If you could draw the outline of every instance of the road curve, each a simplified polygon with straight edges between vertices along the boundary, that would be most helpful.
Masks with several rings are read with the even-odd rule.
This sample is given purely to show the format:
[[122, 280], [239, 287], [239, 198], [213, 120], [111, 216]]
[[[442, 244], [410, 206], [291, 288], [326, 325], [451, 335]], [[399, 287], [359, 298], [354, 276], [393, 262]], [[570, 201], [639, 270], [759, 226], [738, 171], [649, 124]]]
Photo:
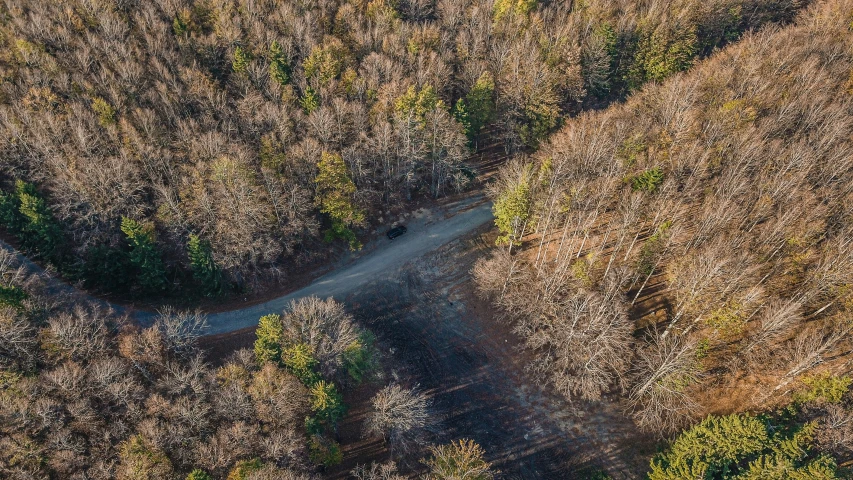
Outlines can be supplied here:
[[[303, 288], [265, 302], [234, 310], [208, 314], [209, 335], [225, 333], [256, 325], [260, 316], [283, 311], [290, 301], [308, 296], [329, 297], [342, 301], [349, 295], [357, 292], [371, 282], [389, 275], [411, 260], [419, 257], [471, 232], [492, 219], [491, 203], [480, 196], [474, 196], [446, 205], [440, 209], [442, 218], [435, 220], [413, 218], [408, 224], [408, 233], [391, 241], [381, 238], [371, 252], [322, 276]], [[120, 313], [131, 313], [140, 324], [150, 324], [156, 313], [144, 311], [131, 311], [124, 307], [112, 304], [83, 293], [91, 301], [111, 308]], [[1, 240], [0, 249], [13, 252], [26, 269], [35, 272], [42, 272], [41, 268]], [[74, 288], [56, 279], [50, 279], [49, 291], [56, 293], [74, 293]]]
[[290, 301], [309, 296], [315, 296], [323, 298], [333, 297], [341, 302], [367, 284], [392, 273], [409, 261], [430, 252], [455, 239], [461, 237], [492, 220], [491, 203], [480, 199], [479, 202], [462, 202], [454, 207], [459, 210], [447, 212], [453, 216], [430, 223], [416, 222], [407, 224], [408, 232], [392, 241], [382, 239], [384, 244], [350, 264], [330, 272], [303, 288], [263, 303], [232, 311], [208, 314], [209, 334], [220, 334], [256, 325], [261, 316], [282, 311]]

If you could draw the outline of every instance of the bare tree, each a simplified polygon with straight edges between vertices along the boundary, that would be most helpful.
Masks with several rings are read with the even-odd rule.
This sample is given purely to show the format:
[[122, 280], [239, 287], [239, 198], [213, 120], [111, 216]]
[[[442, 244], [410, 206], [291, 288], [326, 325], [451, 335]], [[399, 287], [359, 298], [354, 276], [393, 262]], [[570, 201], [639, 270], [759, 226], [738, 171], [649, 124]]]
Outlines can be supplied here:
[[431, 404], [428, 398], [416, 389], [407, 389], [395, 384], [386, 387], [379, 391], [372, 399], [372, 409], [365, 420], [364, 433], [368, 436], [380, 436], [388, 443], [391, 450], [395, 455], [402, 456], [420, 448], [425, 442], [425, 436], [435, 423], [431, 409]]
[[158, 314], [154, 327], [163, 337], [166, 348], [178, 355], [189, 355], [195, 352], [197, 342], [207, 328], [206, 317], [198, 310], [194, 312], [184, 311], [178, 311], [170, 307], [164, 307]]
[[359, 465], [349, 473], [358, 480], [405, 480], [406, 477], [398, 473], [397, 467], [394, 462], [389, 462], [381, 464], [373, 462], [369, 465]]
[[327, 375], [334, 375], [343, 363], [343, 354], [359, 337], [359, 332], [353, 321], [352, 316], [347, 313], [342, 305], [331, 298], [323, 300], [314, 296], [292, 301], [282, 319], [285, 340], [290, 343], [303, 343], [309, 346], [317, 360], [323, 373]]
[[689, 339], [672, 336], [654, 335], [646, 347], [638, 351], [631, 372], [631, 386], [629, 392], [629, 407], [638, 423], [644, 430], [662, 435], [679, 427], [695, 413], [697, 405], [690, 395], [689, 387], [698, 381], [700, 372], [696, 357], [696, 344]]

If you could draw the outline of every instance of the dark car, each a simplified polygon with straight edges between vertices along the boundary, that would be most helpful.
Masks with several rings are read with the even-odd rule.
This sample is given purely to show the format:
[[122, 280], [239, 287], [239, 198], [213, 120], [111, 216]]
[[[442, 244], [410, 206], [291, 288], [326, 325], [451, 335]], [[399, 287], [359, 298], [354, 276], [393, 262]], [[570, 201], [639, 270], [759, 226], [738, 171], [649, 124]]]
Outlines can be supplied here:
[[395, 238], [400, 236], [407, 232], [407, 228], [405, 226], [402, 225], [394, 227], [387, 232], [387, 237], [392, 240]]

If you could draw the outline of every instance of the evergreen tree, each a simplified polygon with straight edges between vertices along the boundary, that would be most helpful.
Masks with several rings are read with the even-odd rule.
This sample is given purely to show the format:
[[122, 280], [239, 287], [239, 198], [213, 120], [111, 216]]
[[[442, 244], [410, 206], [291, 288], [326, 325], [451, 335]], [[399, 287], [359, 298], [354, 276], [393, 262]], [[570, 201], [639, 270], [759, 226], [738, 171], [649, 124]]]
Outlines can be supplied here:
[[271, 78], [282, 86], [289, 83], [290, 75], [290, 67], [281, 47], [276, 41], [273, 41], [270, 46], [270, 62], [269, 66], [270, 78]]
[[629, 73], [629, 85], [630, 89], [636, 89], [647, 81], [660, 81], [675, 73], [689, 69], [698, 53], [698, 39], [695, 25], [681, 28], [676, 27], [656, 30], [650, 34], [642, 35], [638, 44], [633, 64]]
[[465, 99], [461, 98], [457, 100], [452, 111], [453, 118], [462, 125], [464, 133], [469, 140], [469, 141], [473, 141], [474, 134], [472, 132], [472, 128], [471, 121]]
[[411, 118], [421, 125], [425, 123], [425, 117], [427, 113], [436, 109], [442, 109], [446, 108], [443, 101], [439, 99], [433, 87], [429, 85], [427, 85], [418, 90], [415, 86], [410, 86], [404, 94], [399, 97], [395, 103], [395, 109], [398, 113]]
[[186, 478], [186, 480], [213, 480], [213, 477], [203, 470], [199, 469], [194, 469]]
[[23, 301], [27, 299], [28, 297], [27, 293], [15, 285], [5, 286], [0, 285], [0, 306], [9, 306], [18, 309], [23, 309]]
[[300, 105], [305, 113], [306, 115], [311, 113], [319, 107], [320, 103], [319, 95], [309, 86], [305, 88], [303, 95], [300, 100]]
[[125, 292], [131, 287], [133, 280], [133, 266], [130, 261], [129, 252], [125, 249], [111, 247], [107, 245], [96, 245], [89, 248], [86, 252], [82, 270], [82, 276], [87, 286], [91, 288], [99, 287], [111, 292]]
[[496, 22], [503, 18], [515, 15], [518, 16], [526, 16], [537, 6], [537, 0], [496, 0], [494, 4], [493, 17]]
[[318, 174], [315, 179], [316, 189], [316, 201], [322, 213], [329, 215], [332, 225], [326, 232], [326, 240], [330, 241], [336, 238], [341, 238], [347, 241], [353, 250], [362, 247], [351, 228], [362, 224], [365, 219], [365, 213], [353, 204], [352, 197], [356, 191], [356, 187], [350, 176], [346, 165], [341, 156], [324, 151], [318, 164]]
[[473, 142], [486, 126], [493, 120], [495, 113], [495, 85], [494, 80], [490, 72], [485, 71], [479, 78], [472, 89], [465, 97], [465, 104], [469, 128], [465, 130], [470, 140]]
[[345, 414], [346, 409], [343, 403], [342, 397], [333, 383], [319, 380], [311, 387], [309, 392], [311, 396], [311, 407], [318, 419], [328, 424], [333, 425]]
[[316, 368], [318, 363], [310, 346], [304, 343], [296, 343], [283, 349], [281, 353], [281, 362], [305, 385], [310, 387], [320, 380], [320, 375], [317, 373]]
[[518, 246], [523, 235], [524, 226], [530, 217], [531, 203], [531, 194], [530, 175], [531, 169], [527, 166], [519, 178], [511, 188], [503, 189], [493, 205], [492, 211], [495, 218], [495, 222], [501, 233], [496, 240], [496, 245], [503, 245]]
[[652, 458], [649, 480], [674, 480], [688, 478], [721, 479], [836, 479], [836, 465], [832, 459], [823, 455], [813, 456], [810, 451], [816, 428], [813, 422], [801, 426], [773, 425], [772, 419], [757, 417], [747, 414], [734, 414], [722, 417], [710, 416], [702, 422], [680, 434], [667, 450]]
[[201, 240], [196, 234], [190, 234], [187, 248], [194, 280], [203, 289], [205, 296], [215, 296], [221, 292], [221, 272], [215, 263], [212, 253], [212, 248], [210, 242], [206, 240]]
[[267, 362], [273, 362], [277, 363], [281, 361], [281, 344], [283, 336], [283, 329], [280, 315], [275, 314], [270, 314], [260, 318], [256, 333], [257, 338], [254, 344], [254, 351], [256, 359], [260, 364]]
[[264, 466], [263, 462], [258, 458], [248, 460], [238, 461], [228, 474], [227, 480], [247, 480], [253, 472], [261, 470]]
[[153, 229], [127, 217], [122, 217], [121, 230], [125, 235], [131, 249], [129, 256], [130, 263], [136, 268], [136, 280], [142, 292], [149, 294], [162, 292], [167, 288], [166, 270], [159, 250], [155, 243]]
[[234, 56], [232, 64], [232, 70], [236, 73], [241, 73], [245, 72], [248, 66], [251, 61], [251, 54], [240, 46], [236, 46], [234, 52]]
[[20, 242], [23, 249], [51, 263], [59, 269], [65, 267], [63, 254], [64, 236], [60, 225], [54, 218], [47, 204], [32, 184], [17, 180], [15, 186], [15, 193], [0, 195], [0, 221]]

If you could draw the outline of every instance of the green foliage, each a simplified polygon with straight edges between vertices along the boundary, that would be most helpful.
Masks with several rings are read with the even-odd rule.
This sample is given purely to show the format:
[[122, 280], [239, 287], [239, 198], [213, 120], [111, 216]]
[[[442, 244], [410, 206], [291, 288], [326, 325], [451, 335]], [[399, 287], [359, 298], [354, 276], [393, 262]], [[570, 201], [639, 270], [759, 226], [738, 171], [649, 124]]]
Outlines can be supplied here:
[[667, 29], [658, 29], [650, 35], [642, 36], [638, 44], [633, 65], [630, 74], [629, 85], [631, 89], [635, 89], [647, 81], [660, 81], [675, 73], [686, 70], [691, 66], [698, 51], [698, 40], [695, 25], [690, 27]]
[[51, 212], [46, 203], [32, 184], [17, 180], [14, 193], [6, 194], [0, 194], [0, 221], [5, 228], [19, 240], [23, 249], [28, 252], [51, 263], [61, 270], [65, 267], [63, 254], [64, 236], [60, 225], [53, 217]]
[[324, 151], [318, 164], [318, 174], [315, 179], [316, 189], [315, 201], [320, 207], [320, 212], [329, 215], [333, 225], [326, 232], [327, 241], [336, 238], [345, 239], [353, 250], [359, 249], [361, 245], [350, 228], [363, 224], [365, 217], [365, 212], [354, 205], [352, 198], [356, 191], [356, 187], [350, 176], [346, 165], [341, 156]]
[[6, 286], [0, 285], [0, 306], [9, 306], [18, 309], [23, 309], [23, 301], [28, 298], [28, 294], [20, 288], [14, 285]]
[[120, 456], [119, 477], [128, 480], [152, 480], [170, 477], [173, 471], [172, 464], [166, 455], [159, 449], [150, 445], [141, 435], [135, 435], [122, 444], [120, 450]]
[[319, 95], [310, 87], [306, 87], [300, 100], [300, 105], [306, 114], [310, 114], [319, 107], [320, 103]]
[[589, 41], [591, 45], [595, 45], [598, 49], [592, 54], [585, 57], [583, 66], [587, 80], [587, 84], [592, 94], [598, 97], [604, 97], [609, 94], [615, 82], [614, 74], [618, 67], [619, 60], [618, 37], [614, 28], [608, 23], [601, 23], [595, 28]]
[[794, 393], [793, 398], [794, 402], [799, 403], [810, 403], [815, 402], [840, 403], [843, 397], [853, 383], [853, 378], [846, 376], [839, 376], [833, 375], [828, 372], [807, 376], [802, 380], [803, 388], [799, 391]]
[[429, 85], [427, 85], [418, 90], [415, 86], [410, 86], [405, 93], [398, 98], [395, 103], [395, 111], [402, 115], [413, 119], [420, 124], [424, 125], [426, 114], [432, 111], [445, 108], [443, 101], [439, 99], [433, 87]]
[[493, 119], [495, 115], [495, 86], [494, 79], [489, 71], [485, 71], [479, 78], [471, 90], [465, 97], [462, 107], [464, 111], [464, 117], [465, 121], [460, 120], [461, 113], [456, 114], [460, 107], [459, 102], [454, 110], [454, 115], [461, 124], [466, 127], [465, 133], [472, 142]]
[[512, 15], [519, 16], [527, 16], [530, 12], [536, 8], [537, 0], [496, 0], [494, 4], [493, 13], [493, 17], [496, 22], [504, 18]]
[[463, 98], [458, 99], [451, 112], [455, 120], [461, 125], [462, 125], [464, 134], [468, 137], [469, 141], [473, 141], [474, 134], [472, 128], [471, 121], [465, 99]]
[[100, 97], [95, 97], [92, 102], [92, 109], [98, 117], [99, 122], [104, 128], [116, 124], [116, 112], [113, 106], [112, 106], [104, 99]]
[[[824, 478], [835, 479], [835, 464], [831, 459], [821, 456], [811, 459], [809, 453], [816, 426], [810, 423], [798, 428], [782, 428], [772, 425], [770, 419], [755, 417], [748, 414], [734, 414], [722, 417], [710, 416], [699, 424], [681, 433], [667, 450], [655, 456], [651, 462], [650, 480], [674, 480], [687, 478], [724, 479]], [[817, 477], [809, 477], [810, 472], [822, 475]]]
[[310, 405], [317, 418], [328, 424], [335, 424], [345, 414], [346, 408], [343, 403], [342, 397], [333, 383], [323, 380], [319, 380], [310, 387], [309, 392], [311, 400]]
[[89, 248], [86, 253], [82, 270], [82, 276], [87, 286], [91, 288], [98, 287], [110, 292], [123, 292], [129, 289], [133, 281], [132, 268], [130, 261], [129, 253], [121, 248], [116, 248], [105, 245], [96, 245]]
[[560, 125], [560, 111], [557, 105], [542, 101], [537, 103], [532, 103], [525, 106], [523, 113], [522, 125], [518, 128], [518, 133], [521, 140], [526, 146], [532, 149], [536, 149], [543, 140]]
[[246, 480], [251, 473], [261, 470], [264, 465], [260, 458], [255, 458], [250, 460], [238, 461], [228, 474], [227, 480]]
[[582, 283], [585, 287], [591, 287], [594, 283], [591, 275], [594, 259], [590, 253], [586, 258], [581, 258], [572, 263], [571, 267], [572, 275]]
[[173, 32], [176, 36], [183, 36], [188, 33], [189, 29], [188, 22], [178, 13], [173, 20], [172, 26]]
[[640, 158], [643, 153], [647, 150], [647, 146], [643, 139], [642, 135], [635, 135], [622, 142], [617, 151], [617, 158], [622, 159], [625, 166], [630, 167], [634, 165]]
[[343, 365], [349, 376], [358, 383], [362, 381], [376, 366], [375, 338], [371, 332], [367, 331], [362, 331], [357, 340], [347, 346], [343, 354]]
[[743, 305], [736, 301], [731, 301], [710, 313], [705, 321], [706, 325], [712, 328], [723, 338], [735, 338], [741, 335], [746, 325], [747, 318], [744, 317]]
[[314, 79], [321, 85], [327, 85], [334, 79], [339, 77], [350, 60], [350, 54], [341, 41], [333, 37], [327, 37], [324, 41], [323, 45], [315, 46], [311, 51], [309, 55], [303, 62], [304, 75], [308, 79]]
[[260, 317], [256, 333], [257, 338], [254, 344], [254, 351], [257, 362], [261, 364], [268, 362], [280, 362], [282, 353], [281, 344], [283, 336], [283, 329], [280, 315], [275, 314], [271, 314]]
[[496, 245], [521, 245], [521, 235], [523, 226], [529, 218], [531, 212], [530, 165], [525, 170], [524, 175], [511, 187], [502, 191], [494, 203], [492, 209], [496, 224], [501, 233], [496, 240]]
[[162, 292], [167, 288], [166, 270], [159, 250], [155, 243], [152, 227], [143, 225], [135, 220], [122, 216], [121, 230], [125, 235], [131, 250], [128, 258], [136, 271], [136, 281], [142, 292], [150, 294]]
[[583, 480], [613, 480], [612, 477], [607, 474], [604, 470], [599, 469], [582, 475]]
[[339, 444], [333, 440], [324, 437], [320, 435], [313, 435], [309, 444], [309, 458], [313, 463], [322, 465], [328, 468], [341, 463], [343, 458], [342, 451]]
[[664, 175], [663, 170], [659, 167], [654, 167], [630, 178], [631, 188], [635, 191], [642, 191], [648, 193], [654, 193], [664, 180]]
[[196, 234], [190, 234], [187, 249], [194, 280], [202, 289], [206, 296], [215, 296], [222, 292], [222, 281], [221, 272], [215, 263], [210, 242], [206, 240], [201, 240]]
[[283, 86], [289, 83], [290, 77], [290, 66], [288, 61], [282, 50], [281, 46], [275, 41], [273, 41], [270, 46], [270, 58], [269, 71], [271, 79]]
[[248, 67], [252, 59], [251, 53], [239, 46], [236, 46], [234, 50], [234, 55], [232, 63], [232, 70], [236, 73], [244, 73]]
[[199, 469], [194, 469], [191, 473], [187, 475], [186, 480], [213, 480], [213, 477], [203, 470]]
[[316, 370], [318, 363], [313, 354], [313, 351], [309, 344], [302, 343], [297, 343], [283, 348], [281, 352], [281, 361], [284, 365], [292, 373], [305, 385], [310, 387], [315, 384], [320, 380], [320, 376]]

